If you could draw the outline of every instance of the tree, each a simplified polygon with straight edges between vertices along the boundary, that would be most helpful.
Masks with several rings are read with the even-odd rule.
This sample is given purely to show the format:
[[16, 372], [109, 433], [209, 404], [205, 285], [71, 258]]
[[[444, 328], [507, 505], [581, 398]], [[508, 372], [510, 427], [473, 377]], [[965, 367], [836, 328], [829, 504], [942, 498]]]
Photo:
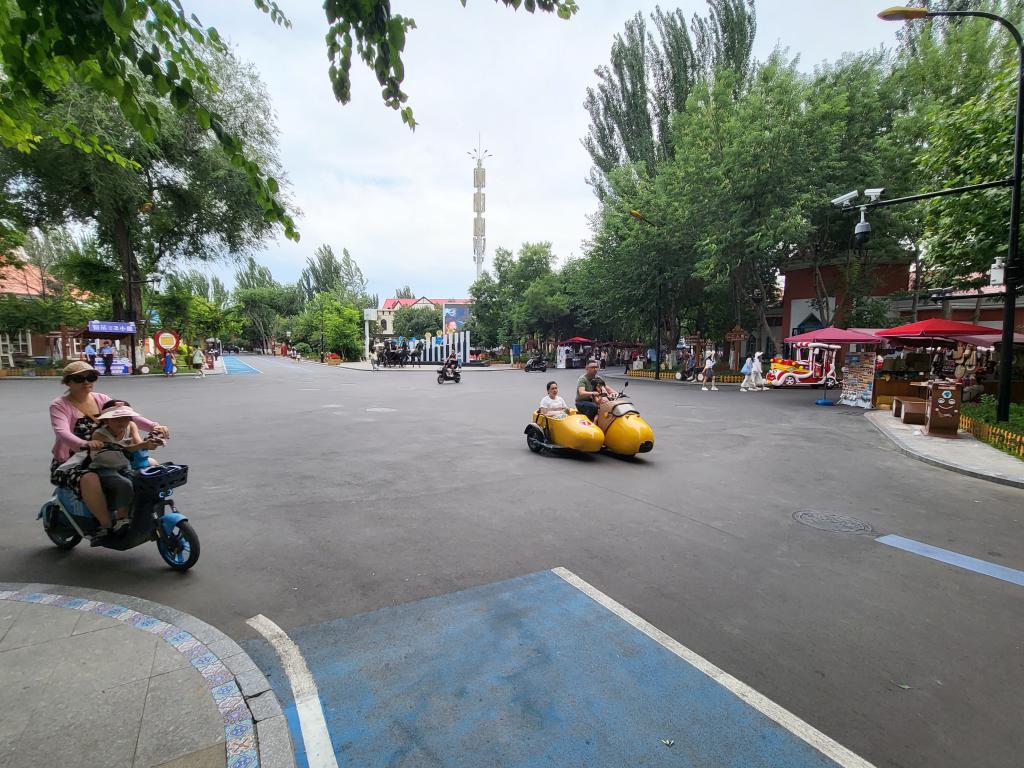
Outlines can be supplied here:
[[305, 294], [307, 301], [311, 301], [317, 294], [331, 292], [342, 288], [342, 268], [340, 263], [329, 245], [324, 244], [318, 247], [312, 257], [307, 258], [307, 266], [302, 272], [299, 279], [299, 285]]
[[435, 335], [442, 328], [443, 320], [441, 308], [433, 305], [429, 307], [399, 307], [396, 311], [394, 317], [394, 333], [399, 336], [421, 338], [428, 335]]
[[[73, 83], [81, 83], [94, 93], [113, 100], [121, 117], [147, 141], [155, 141], [168, 108], [196, 121], [219, 145], [230, 165], [243, 171], [267, 222], [281, 224], [287, 237], [298, 240], [294, 221], [279, 194], [279, 183], [251, 153], [244, 138], [232, 131], [207, 95], [217, 91], [218, 82], [202, 52], [228, 53], [216, 29], [204, 28], [195, 14], [188, 15], [180, 0], [7, 0], [0, 16], [0, 69], [5, 77], [0, 94], [0, 144], [28, 153], [36, 149], [44, 139], [53, 139], [129, 168], [137, 162], [122, 153], [109, 134], [95, 131], [45, 110], [49, 98]], [[377, 77], [385, 104], [401, 112], [402, 119], [412, 128], [416, 124], [401, 87], [405, 74], [402, 58], [407, 32], [416, 26], [413, 19], [390, 13], [390, 0], [327, 0], [329, 74], [336, 98], [343, 104], [351, 99], [351, 65], [353, 49]], [[578, 10], [575, 0], [499, 0], [508, 7], [551, 12], [566, 20]], [[255, 7], [268, 14], [274, 23], [291, 26], [274, 0], [253, 0]]]
[[737, 87], [742, 86], [751, 67], [751, 52], [756, 29], [756, 19], [752, 0], [708, 0], [708, 17], [693, 16], [689, 30], [681, 10], [665, 14], [659, 7], [650, 15], [659, 36], [657, 41], [647, 29], [643, 16], [639, 13], [626, 22], [624, 34], [614, 36], [610, 66], [599, 66], [595, 71], [599, 81], [596, 88], [588, 88], [584, 105], [590, 116], [589, 132], [583, 143], [594, 163], [588, 179], [600, 199], [607, 191], [607, 177], [613, 168], [629, 163], [643, 162], [648, 176], [655, 177], [660, 161], [672, 157], [671, 117], [684, 110], [690, 93], [697, 82], [711, 77], [716, 71], [728, 69], [737, 75]]
[[412, 299], [417, 298], [408, 284], [404, 286], [396, 289], [394, 294], [395, 298], [408, 299]]
[[[124, 295], [133, 297], [127, 319], [139, 319], [142, 299], [132, 283], [168, 261], [198, 261], [240, 255], [269, 236], [271, 229], [244, 176], [209, 139], [198, 122], [169, 108], [161, 118], [160, 131], [150, 142], [126, 121], [112, 101], [97, 100], [94, 93], [82, 83], [68, 83], [42, 112], [55, 118], [61, 114], [94, 133], [107, 134], [123, 156], [133, 158], [132, 167], [123, 167], [53, 139], [44, 139], [30, 155], [7, 150], [1, 180], [7, 195], [20, 203], [37, 221], [63, 224], [70, 221], [93, 227], [101, 243], [117, 255], [125, 284]], [[224, 120], [247, 139], [252, 150], [266, 167], [276, 167], [276, 129], [266, 115], [270, 112], [267, 94], [254, 73], [228, 56], [221, 56], [208, 65], [234, 86], [230, 93], [210, 94], [210, 99], [224, 108]]]
[[[298, 343], [305, 343], [320, 353], [334, 352], [348, 358], [359, 358], [363, 343], [361, 314], [355, 307], [344, 305], [334, 293], [320, 293], [307, 303], [305, 309], [292, 320], [292, 341]], [[321, 337], [324, 343], [321, 347]]]

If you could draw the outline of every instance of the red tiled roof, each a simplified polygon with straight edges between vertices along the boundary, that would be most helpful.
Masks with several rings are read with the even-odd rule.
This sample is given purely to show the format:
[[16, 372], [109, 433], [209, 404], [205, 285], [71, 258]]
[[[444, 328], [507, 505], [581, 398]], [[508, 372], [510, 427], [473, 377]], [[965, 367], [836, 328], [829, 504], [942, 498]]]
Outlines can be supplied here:
[[422, 298], [390, 298], [385, 300], [382, 309], [387, 310], [410, 306], [424, 300], [428, 301], [436, 306], [440, 307], [444, 304], [467, 304], [472, 303], [472, 299], [441, 299], [420, 297]]
[[[42, 275], [41, 271], [34, 265], [24, 263], [19, 266], [15, 266], [10, 264], [0, 265], [0, 295], [12, 295], [26, 297], [38, 297], [44, 294]], [[47, 284], [45, 293], [49, 295], [53, 293], [55, 284], [59, 286], [59, 281], [47, 274]], [[70, 292], [73, 298], [80, 300], [91, 298], [91, 294], [72, 288]]]
[[0, 295], [35, 296], [40, 296], [43, 292], [42, 278], [40, 270], [32, 265], [26, 264], [19, 268], [12, 265], [0, 266]]

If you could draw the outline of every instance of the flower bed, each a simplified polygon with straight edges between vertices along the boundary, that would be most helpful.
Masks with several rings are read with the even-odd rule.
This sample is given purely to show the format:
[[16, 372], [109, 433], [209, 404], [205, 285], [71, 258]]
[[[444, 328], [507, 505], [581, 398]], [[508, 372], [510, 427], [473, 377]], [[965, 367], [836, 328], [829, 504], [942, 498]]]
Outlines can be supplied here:
[[1024, 405], [1010, 403], [1009, 421], [1002, 423], [996, 422], [996, 401], [992, 395], [984, 395], [978, 404], [963, 404], [961, 411], [960, 428], [971, 433], [978, 439], [1018, 458], [1024, 459]]

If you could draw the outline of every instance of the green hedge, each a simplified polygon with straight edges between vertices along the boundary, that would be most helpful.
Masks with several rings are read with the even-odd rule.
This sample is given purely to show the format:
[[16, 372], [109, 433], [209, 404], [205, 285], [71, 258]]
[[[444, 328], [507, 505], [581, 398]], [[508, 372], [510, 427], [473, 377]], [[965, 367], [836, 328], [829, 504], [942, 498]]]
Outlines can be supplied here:
[[967, 415], [978, 420], [1001, 428], [1013, 433], [1024, 435], [1024, 405], [1014, 403], [1010, 404], [1009, 422], [1003, 423], [997, 422], [996, 417], [997, 401], [995, 395], [987, 394], [982, 396], [979, 403], [963, 404], [962, 411]]

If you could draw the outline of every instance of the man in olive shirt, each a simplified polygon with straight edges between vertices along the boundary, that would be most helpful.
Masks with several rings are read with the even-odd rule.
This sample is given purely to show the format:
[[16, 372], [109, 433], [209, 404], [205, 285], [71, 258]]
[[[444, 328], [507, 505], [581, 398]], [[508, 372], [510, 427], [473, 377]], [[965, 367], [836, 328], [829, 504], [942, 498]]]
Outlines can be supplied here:
[[597, 416], [599, 404], [609, 397], [616, 394], [598, 374], [598, 362], [594, 360], [589, 360], [586, 367], [586, 372], [578, 378], [575, 406], [577, 410], [592, 420]]

